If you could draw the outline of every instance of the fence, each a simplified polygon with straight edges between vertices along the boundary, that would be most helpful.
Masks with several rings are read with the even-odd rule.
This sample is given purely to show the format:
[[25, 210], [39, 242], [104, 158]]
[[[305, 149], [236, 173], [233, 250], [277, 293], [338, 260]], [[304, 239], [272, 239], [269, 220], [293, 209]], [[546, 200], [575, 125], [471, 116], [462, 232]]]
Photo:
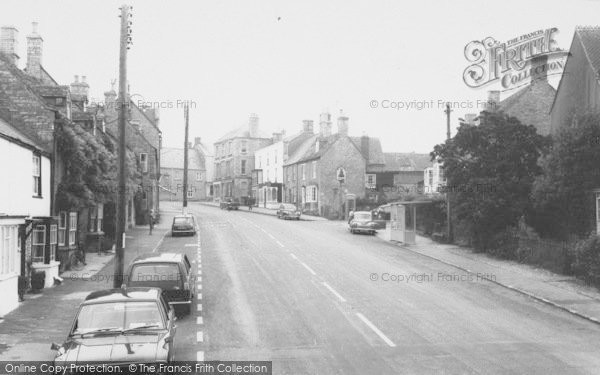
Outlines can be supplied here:
[[515, 252], [518, 262], [537, 265], [554, 272], [568, 275], [572, 274], [571, 265], [573, 261], [573, 257], [569, 249], [574, 249], [575, 243], [573, 242], [549, 240], [548, 239], [528, 238], [520, 236], [515, 236], [515, 243], [517, 247]]

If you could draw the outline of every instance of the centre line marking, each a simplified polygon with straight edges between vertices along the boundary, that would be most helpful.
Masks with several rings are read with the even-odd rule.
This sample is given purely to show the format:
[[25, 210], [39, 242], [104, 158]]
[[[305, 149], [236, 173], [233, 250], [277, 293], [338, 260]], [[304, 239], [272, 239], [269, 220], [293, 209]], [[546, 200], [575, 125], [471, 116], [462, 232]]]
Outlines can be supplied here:
[[382, 332], [371, 322], [363, 315], [360, 313], [356, 313], [359, 319], [360, 319], [370, 328], [387, 344], [391, 347], [396, 347], [395, 343], [393, 342]]
[[197, 332], [197, 342], [203, 342], [203, 333], [204, 332], [201, 331]]
[[280, 241], [276, 240], [276, 242], [280, 247], [284, 248], [284, 246]]
[[316, 272], [309, 267], [308, 265], [303, 262], [300, 262], [312, 275], [316, 275]]
[[333, 294], [342, 302], [346, 302], [346, 299], [344, 298], [336, 291], [326, 282], [321, 283]]
[[298, 258], [294, 255], [296, 254], [290, 253], [290, 255], [293, 259], [298, 260]]
[[268, 235], [271, 239], [275, 240], [275, 238], [272, 234], [268, 233]]
[[185, 244], [184, 247], [195, 247], [199, 245], [196, 244]]
[[198, 351], [197, 354], [197, 361], [199, 362], [203, 362], [204, 360], [204, 352], [202, 351]]
[[201, 312], [202, 310], [202, 304], [198, 303], [197, 307], [197, 311]]
[[203, 325], [203, 317], [197, 317], [197, 324], [201, 325], [202, 323]]

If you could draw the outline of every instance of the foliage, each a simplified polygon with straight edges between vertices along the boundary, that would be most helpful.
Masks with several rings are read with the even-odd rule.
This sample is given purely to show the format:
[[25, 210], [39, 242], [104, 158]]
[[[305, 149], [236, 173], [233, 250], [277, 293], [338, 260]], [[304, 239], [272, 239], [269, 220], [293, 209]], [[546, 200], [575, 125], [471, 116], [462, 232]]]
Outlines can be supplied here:
[[532, 193], [533, 203], [533, 208], [527, 216], [528, 222], [543, 236], [565, 240], [572, 235], [584, 237], [590, 233], [595, 219], [593, 209], [595, 205], [592, 190], [600, 187], [600, 114], [587, 114], [580, 119], [578, 126], [563, 129], [557, 136], [549, 153], [541, 162], [544, 173], [536, 179]]
[[462, 228], [468, 228], [469, 233], [464, 234], [478, 250], [487, 251], [493, 246], [503, 246], [503, 238], [493, 238], [517, 223], [519, 218], [528, 208], [531, 189], [535, 177], [541, 173], [541, 168], [537, 165], [537, 161], [547, 145], [546, 140], [538, 134], [533, 126], [522, 125], [516, 118], [507, 116], [501, 112], [482, 112], [480, 126], [462, 123], [455, 137], [442, 144], [436, 145], [431, 155], [443, 163], [450, 199], [453, 222]]
[[593, 235], [588, 238], [579, 242], [575, 248], [573, 256], [575, 257], [572, 265], [572, 269], [575, 275], [576, 276], [583, 279], [589, 283], [593, 284], [600, 287], [600, 236], [596, 235]]
[[[57, 206], [61, 209], [77, 209], [113, 200], [117, 192], [117, 157], [111, 139], [104, 134], [97, 136], [92, 135], [78, 124], [73, 123], [63, 118], [57, 125], [56, 134], [57, 149], [64, 168], [64, 173], [57, 189]], [[132, 192], [136, 189], [140, 174], [139, 174], [135, 156], [128, 152], [127, 161], [129, 173], [127, 192]]]

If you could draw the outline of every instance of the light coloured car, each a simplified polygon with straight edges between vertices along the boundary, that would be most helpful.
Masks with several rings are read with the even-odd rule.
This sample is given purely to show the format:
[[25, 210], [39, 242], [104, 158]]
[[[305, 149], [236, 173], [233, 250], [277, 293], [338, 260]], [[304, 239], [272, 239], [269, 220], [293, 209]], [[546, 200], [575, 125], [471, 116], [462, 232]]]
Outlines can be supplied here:
[[350, 219], [348, 224], [349, 226], [349, 230], [352, 234], [359, 233], [366, 233], [374, 235], [378, 226], [373, 220], [371, 212], [367, 211], [358, 211], [353, 213], [353, 215]]

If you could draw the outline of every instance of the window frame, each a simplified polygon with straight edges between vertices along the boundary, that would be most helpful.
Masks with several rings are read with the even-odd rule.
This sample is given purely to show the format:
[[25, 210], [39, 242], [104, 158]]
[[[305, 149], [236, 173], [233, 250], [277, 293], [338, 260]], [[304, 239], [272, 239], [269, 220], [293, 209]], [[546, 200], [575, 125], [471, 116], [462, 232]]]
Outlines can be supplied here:
[[33, 197], [42, 197], [42, 159], [40, 153], [33, 153], [32, 158], [33, 168], [32, 173], [33, 181]]
[[148, 173], [148, 153], [142, 152], [144, 153], [140, 153], [140, 164], [142, 168], [142, 172], [144, 173]]

